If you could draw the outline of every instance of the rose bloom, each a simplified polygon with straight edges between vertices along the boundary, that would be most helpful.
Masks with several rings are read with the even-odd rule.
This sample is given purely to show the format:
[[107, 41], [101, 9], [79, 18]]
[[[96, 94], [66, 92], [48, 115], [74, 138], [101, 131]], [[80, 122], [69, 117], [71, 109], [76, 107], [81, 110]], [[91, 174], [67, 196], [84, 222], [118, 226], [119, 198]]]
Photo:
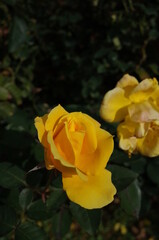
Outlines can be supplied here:
[[150, 157], [154, 157], [159, 155], [159, 121], [147, 122], [143, 123], [135, 122], [131, 121], [129, 117], [126, 117], [125, 121], [119, 124], [117, 129], [117, 133], [119, 140], [119, 147], [129, 153], [129, 157], [133, 153], [140, 153], [143, 155]]
[[159, 87], [158, 82], [155, 78], [151, 79], [144, 79], [139, 83], [135, 77], [128, 75], [130, 74], [125, 74], [117, 83], [115, 88], [107, 92], [104, 97], [100, 109], [100, 115], [105, 121], [112, 122], [119, 122], [125, 119], [126, 116], [129, 115], [132, 121], [139, 122], [144, 122], [156, 120], [159, 120]]
[[121, 122], [117, 129], [117, 133], [119, 140], [119, 146], [120, 148], [129, 152], [129, 154], [138, 152], [146, 156], [153, 157], [159, 155], [159, 87], [158, 82], [155, 78], [151, 79], [145, 79], [139, 83], [135, 77], [125, 74], [119, 81], [114, 89], [107, 92], [104, 97], [101, 106], [100, 111], [100, 115], [105, 121], [112, 122]]
[[52, 109], [50, 113], [43, 116], [43, 117], [35, 117], [35, 127], [37, 128], [39, 140], [44, 147], [44, 156], [46, 168], [49, 170], [55, 168], [62, 173], [63, 188], [66, 192], [69, 199], [87, 209], [100, 208], [112, 202], [115, 194], [116, 194], [116, 190], [111, 180], [111, 173], [105, 169], [107, 163], [112, 153], [114, 146], [113, 138], [111, 134], [100, 128], [100, 124], [95, 120], [86, 114], [79, 112], [68, 113], [62, 106], [59, 105]]

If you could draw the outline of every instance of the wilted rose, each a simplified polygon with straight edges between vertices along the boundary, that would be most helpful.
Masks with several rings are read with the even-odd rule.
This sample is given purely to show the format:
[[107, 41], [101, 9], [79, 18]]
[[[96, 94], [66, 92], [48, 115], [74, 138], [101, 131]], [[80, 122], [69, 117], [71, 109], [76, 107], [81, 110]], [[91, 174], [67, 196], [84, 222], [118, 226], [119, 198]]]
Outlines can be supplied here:
[[158, 82], [155, 78], [151, 79], [145, 79], [139, 83], [135, 77], [126, 74], [119, 81], [114, 89], [107, 92], [104, 97], [101, 105], [100, 112], [101, 117], [106, 121], [111, 122], [121, 122], [117, 128], [117, 132], [119, 140], [119, 147], [124, 150], [129, 152], [129, 154], [139, 152], [143, 155], [147, 156], [152, 157], [159, 155], [159, 87]]
[[37, 129], [39, 140], [44, 147], [45, 153], [45, 165], [48, 170], [55, 168], [62, 173], [62, 177], [63, 187], [66, 192], [69, 199], [87, 209], [100, 208], [112, 202], [115, 194], [116, 190], [111, 180], [111, 173], [105, 169], [107, 163], [113, 151], [114, 144], [112, 135], [100, 128], [100, 124], [91, 117], [86, 114], [79, 112], [69, 113], [59, 105], [57, 107], [53, 108], [51, 112], [41, 117], [35, 117], [35, 125]]
[[159, 121], [147, 122], [143, 123], [143, 122], [140, 123], [131, 121], [129, 117], [127, 117], [126, 120], [119, 124], [118, 129], [117, 127], [117, 132], [119, 140], [119, 147], [124, 150], [129, 152], [129, 154], [138, 152], [142, 154], [143, 155], [150, 157], [154, 157], [159, 155]]
[[125, 119], [126, 116], [129, 115], [132, 121], [139, 122], [149, 122], [155, 120], [159, 120], [159, 87], [158, 82], [155, 78], [151, 79], [145, 79], [139, 83], [135, 77], [125, 74], [118, 82], [115, 88], [107, 92], [104, 97], [101, 106], [100, 111], [100, 115], [105, 121], [112, 122], [119, 122]]

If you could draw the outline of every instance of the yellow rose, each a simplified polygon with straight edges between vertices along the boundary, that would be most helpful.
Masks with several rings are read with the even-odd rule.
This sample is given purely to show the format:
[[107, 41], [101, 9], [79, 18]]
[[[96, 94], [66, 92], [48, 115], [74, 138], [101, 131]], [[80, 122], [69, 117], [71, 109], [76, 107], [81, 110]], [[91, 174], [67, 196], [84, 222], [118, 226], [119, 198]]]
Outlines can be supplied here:
[[100, 110], [100, 114], [103, 119], [110, 122], [121, 122], [118, 127], [117, 130], [119, 141], [119, 147], [124, 150], [129, 152], [129, 154], [138, 152], [145, 156], [152, 157], [159, 155], [159, 115], [159, 87], [158, 82], [155, 78], [151, 79], [145, 79], [139, 83], [135, 77], [125, 74], [119, 81], [114, 89], [107, 92], [104, 97]]
[[130, 74], [125, 74], [119, 81], [114, 89], [111, 90], [106, 93], [103, 99], [100, 110], [100, 115], [105, 121], [112, 122], [118, 122], [123, 120], [128, 114], [132, 121], [139, 122], [150, 122], [155, 120], [159, 120], [159, 87], [158, 82], [155, 78], [151, 79], [145, 79], [139, 83], [135, 77], [128, 75]]
[[132, 154], [130, 153], [135, 153], [139, 152], [143, 155], [150, 157], [154, 157], [159, 155], [159, 121], [147, 122], [142, 122], [140, 123], [131, 121], [129, 117], [126, 117], [125, 121], [119, 124], [118, 129], [117, 127], [117, 132], [119, 140], [119, 147], [124, 150], [128, 152], [130, 156]]
[[111, 173], [105, 169], [107, 163], [112, 153], [114, 145], [113, 138], [108, 132], [100, 128], [100, 124], [95, 120], [86, 114], [79, 112], [69, 113], [59, 105], [57, 107], [53, 108], [51, 112], [41, 117], [35, 117], [35, 127], [37, 128], [39, 140], [44, 147], [45, 153], [45, 165], [48, 170], [55, 168], [62, 173], [62, 177], [63, 187], [66, 192], [69, 199], [87, 209], [100, 208], [108, 204], [113, 201], [113, 198], [116, 192], [115, 188], [111, 181]]

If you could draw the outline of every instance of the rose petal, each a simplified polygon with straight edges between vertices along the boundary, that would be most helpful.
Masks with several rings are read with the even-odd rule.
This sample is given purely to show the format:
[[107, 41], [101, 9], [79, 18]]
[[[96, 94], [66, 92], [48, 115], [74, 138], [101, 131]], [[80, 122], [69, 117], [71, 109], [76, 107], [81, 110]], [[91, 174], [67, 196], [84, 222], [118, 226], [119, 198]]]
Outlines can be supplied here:
[[102, 129], [98, 128], [96, 131], [97, 137], [97, 142], [98, 144], [95, 152], [91, 154], [81, 154], [76, 160], [75, 164], [77, 168], [88, 175], [91, 174], [95, 174], [99, 173], [102, 169], [104, 169], [112, 153], [114, 146], [113, 136], [106, 131]]
[[137, 138], [141, 138], [145, 136], [147, 133], [149, 129], [150, 125], [150, 123], [148, 122], [143, 122], [145, 123], [141, 122], [141, 124], [139, 121], [138, 125], [135, 130], [135, 135]]
[[77, 168], [76, 167], [76, 171], [79, 177], [84, 181], [88, 181], [88, 176], [81, 171]]
[[116, 190], [111, 180], [111, 173], [107, 170], [103, 170], [99, 175], [93, 176], [88, 176], [88, 180], [87, 181], [83, 181], [78, 175], [70, 175], [63, 173], [62, 178], [63, 183], [63, 187], [67, 194], [69, 199], [74, 202], [87, 209], [101, 208], [107, 205], [112, 202], [116, 193]]
[[[70, 114], [69, 117], [67, 117], [61, 118], [58, 125], [60, 125], [62, 122], [62, 126], [63, 124], [67, 124], [67, 137], [69, 140], [75, 155], [76, 158], [81, 152], [85, 135], [85, 126], [78, 121], [79, 120], [73, 117], [70, 117]], [[55, 134], [55, 136], [58, 130], [56, 127]]]
[[84, 117], [93, 123], [96, 128], [97, 126], [97, 128], [101, 126], [101, 124], [93, 118], [90, 116], [84, 113], [83, 112]]
[[46, 131], [54, 130], [53, 129], [59, 119], [63, 116], [69, 113], [59, 104], [59, 105], [52, 109], [50, 113], [49, 112], [48, 117], [46, 121], [45, 126]]
[[154, 105], [155, 103], [155, 107], [156, 105], [159, 110], [159, 86], [158, 86], [155, 91], [151, 94], [151, 100], [152, 98]]
[[53, 162], [53, 157], [49, 149], [45, 149], [44, 151], [44, 155], [45, 165], [48, 170], [50, 170], [56, 167], [54, 165]]
[[60, 161], [61, 165], [62, 165], [66, 167], [75, 168], [74, 165], [69, 162], [62, 157], [64, 156], [61, 156], [53, 140], [53, 135], [52, 131], [49, 131], [47, 135], [47, 140], [50, 146], [50, 150], [52, 154], [55, 161]]
[[119, 147], [124, 150], [129, 152], [130, 153], [134, 152], [136, 150], [137, 144], [137, 139], [135, 135], [135, 131], [137, 124], [133, 122], [132, 123], [129, 119], [125, 119], [127, 120], [119, 124], [117, 130], [117, 132], [119, 140]]
[[128, 74], [125, 74], [117, 83], [116, 87], [119, 87], [124, 89], [128, 87], [132, 87], [130, 88], [134, 87], [133, 88], [139, 84], [139, 83], [136, 78]]
[[72, 147], [74, 150], [74, 151], [76, 158], [80, 156], [79, 155], [81, 154], [81, 152], [83, 144], [84, 136], [85, 138], [85, 133], [81, 131], [82, 132], [78, 131], [74, 131], [76, 132], [69, 132], [70, 140], [70, 144], [71, 142]]
[[150, 157], [155, 157], [159, 155], [159, 127], [155, 127], [150, 129], [149, 130], [146, 136], [144, 137], [146, 138], [140, 139], [138, 141], [138, 151], [143, 155]]
[[159, 111], [155, 109], [155, 108], [150, 102], [146, 101], [143, 102], [134, 104], [131, 104], [128, 108], [129, 115], [132, 121], [139, 122], [149, 122], [155, 120], [159, 120]]
[[48, 170], [55, 169], [56, 169], [61, 172], [64, 172], [68, 174], [77, 174], [77, 172], [75, 168], [73, 167], [67, 167], [61, 164], [62, 163], [58, 160], [53, 158], [53, 155], [50, 149], [46, 149], [48, 150], [44, 152], [45, 165]]
[[145, 79], [139, 83], [140, 84], [136, 86], [133, 90], [129, 97], [132, 102], [136, 103], [146, 100], [150, 97], [157, 87], [158, 86], [158, 82], [155, 78], [153, 79]]
[[55, 137], [53, 133], [53, 140], [55, 144], [56, 148], [58, 151], [58, 152], [63, 158], [64, 159], [68, 162], [72, 164], [74, 164], [75, 160], [75, 156], [74, 149], [73, 149], [71, 144], [69, 135], [68, 130], [68, 124], [66, 121], [63, 125], [62, 130], [60, 125], [60, 131], [58, 131], [58, 124], [56, 129], [58, 133]]
[[48, 116], [46, 113], [43, 117], [36, 117], [34, 121], [35, 121], [34, 123], [36, 128], [38, 132], [38, 138], [40, 142], [41, 142], [44, 147], [47, 147], [48, 143], [47, 145], [47, 135], [45, 129], [45, 123], [47, 119], [47, 115]]
[[97, 140], [95, 126], [91, 121], [90, 119], [86, 117], [86, 113], [85, 115], [80, 112], [74, 112], [69, 114], [70, 119], [74, 119], [76, 129], [73, 131], [78, 132], [80, 131], [84, 133], [84, 137], [83, 142], [82, 152], [89, 154], [94, 152], [96, 150], [97, 146]]
[[102, 103], [100, 109], [100, 115], [105, 121], [112, 122], [117, 122], [123, 120], [127, 113], [127, 106], [131, 103], [129, 99], [125, 97], [125, 91], [122, 89], [118, 87], [117, 87], [112, 90], [108, 91], [105, 95]]

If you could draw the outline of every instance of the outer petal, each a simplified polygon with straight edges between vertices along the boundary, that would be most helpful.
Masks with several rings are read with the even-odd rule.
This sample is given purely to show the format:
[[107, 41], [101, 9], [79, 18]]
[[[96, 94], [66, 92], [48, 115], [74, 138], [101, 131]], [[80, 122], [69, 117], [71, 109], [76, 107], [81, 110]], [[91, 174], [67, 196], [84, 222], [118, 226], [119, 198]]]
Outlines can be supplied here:
[[45, 161], [45, 165], [48, 170], [54, 169], [54, 168], [61, 172], [64, 172], [68, 174], [75, 174], [77, 173], [76, 169], [72, 167], [73, 168], [69, 167], [63, 166], [59, 160], [53, 158], [53, 157], [52, 153], [48, 148], [46, 152], [45, 150], [44, 157]]
[[139, 102], [143, 101], [149, 98], [155, 90], [157, 88], [158, 84], [157, 80], [155, 78], [153, 79], [146, 79], [140, 82], [139, 85], [134, 88], [130, 96], [129, 97], [131, 101], [136, 103]]
[[[61, 159], [60, 160], [59, 159], [55, 158], [54, 157], [53, 153], [53, 149], [55, 146], [51, 148], [51, 146], [48, 147], [50, 148], [45, 149], [44, 156], [45, 161], [45, 165], [48, 170], [55, 168], [59, 171], [62, 172], [64, 172], [68, 174], [76, 174], [76, 168], [72, 165], [70, 165], [68, 166], [69, 163], [65, 162], [65, 161], [60, 155]], [[50, 138], [51, 134], [51, 132], [49, 137], [48, 135], [48, 138]], [[51, 143], [52, 145], [52, 140], [49, 140]], [[57, 157], [59, 157], [56, 154], [54, 155]], [[64, 165], [62, 164], [63, 163], [66, 165]], [[60, 161], [62, 159], [62, 162]]]
[[55, 160], [60, 162], [60, 164], [66, 167], [74, 168], [74, 165], [73, 165], [65, 160], [60, 154], [58, 151], [58, 150], [53, 140], [53, 136], [52, 131], [49, 131], [47, 135], [47, 140], [49, 144], [50, 148], [50, 150], [54, 159]]
[[159, 120], [159, 112], [156, 108], [155, 110], [155, 106], [153, 106], [150, 102], [146, 101], [143, 102], [134, 104], [133, 104], [128, 107], [128, 109], [129, 115], [132, 121], [139, 122], [148, 122], [156, 120]]
[[86, 118], [93, 123], [95, 127], [100, 127], [102, 125], [100, 123], [90, 116], [84, 113], [83, 114], [85, 117]]
[[48, 149], [44, 149], [44, 155], [45, 165], [48, 170], [50, 170], [56, 167], [54, 165], [53, 162], [53, 157], [50, 150]]
[[130, 86], [133, 87], [137, 86], [139, 83], [136, 78], [128, 74], [125, 74], [118, 82], [116, 86], [121, 88], [125, 88]]
[[114, 186], [111, 181], [111, 173], [107, 170], [103, 170], [99, 175], [93, 176], [88, 176], [88, 180], [87, 181], [83, 181], [78, 175], [68, 175], [64, 173], [62, 176], [63, 182], [63, 187], [67, 194], [69, 199], [74, 202], [87, 209], [101, 208], [107, 205], [112, 202], [116, 193], [116, 190]]
[[126, 121], [120, 124], [119, 125], [117, 129], [118, 136], [119, 140], [119, 147], [124, 150], [129, 152], [130, 154], [136, 150], [137, 144], [137, 138], [135, 136], [135, 132], [136, 124], [132, 122], [128, 121]]
[[98, 128], [96, 133], [97, 135], [97, 142], [98, 144], [96, 150], [91, 154], [82, 154], [76, 159], [76, 163], [75, 164], [77, 168], [88, 175], [91, 174], [97, 174], [103, 169], [104, 169], [112, 153], [114, 146], [113, 136], [106, 131], [102, 129]]
[[46, 131], [54, 130], [53, 129], [56, 123], [59, 119], [60, 118], [64, 115], [68, 114], [68, 113], [59, 103], [59, 105], [52, 109], [50, 113], [49, 112], [48, 117], [46, 121], [45, 126]]
[[[55, 139], [53, 134], [53, 141], [55, 144], [56, 148], [58, 151], [58, 152], [63, 158], [64, 159], [69, 163], [72, 164], [74, 164], [75, 160], [75, 155], [74, 151], [70, 142], [68, 131], [67, 121], [64, 125], [63, 123], [63, 127], [56, 136]], [[57, 125], [57, 129], [58, 131], [58, 127]], [[55, 152], [54, 155], [55, 157]]]
[[38, 132], [38, 136], [39, 140], [42, 144], [43, 146], [47, 147], [48, 143], [47, 145], [47, 138], [45, 128], [45, 123], [47, 119], [47, 115], [48, 116], [46, 113], [43, 117], [36, 117], [34, 121], [36, 122], [34, 123], [36, 128]]
[[138, 151], [143, 155], [150, 157], [154, 157], [159, 156], [159, 126], [158, 128], [154, 128], [153, 130], [153, 128], [149, 129], [148, 133], [147, 134], [144, 138], [138, 140]]
[[124, 96], [125, 95], [125, 91], [122, 89], [118, 87], [117, 87], [112, 90], [108, 91], [105, 95], [102, 103], [100, 109], [100, 116], [105, 120], [109, 122], [117, 122], [123, 120], [127, 113], [127, 106], [131, 103], [129, 99]]
[[159, 110], [159, 86], [158, 86], [155, 91], [151, 94], [151, 99], [152, 97], [153, 102], [157, 107]]
[[122, 150], [127, 151], [128, 151], [128, 152], [131, 157], [131, 153], [132, 153], [136, 152], [137, 146], [137, 138], [133, 136], [129, 138], [123, 138], [122, 135], [119, 142], [119, 146]]

